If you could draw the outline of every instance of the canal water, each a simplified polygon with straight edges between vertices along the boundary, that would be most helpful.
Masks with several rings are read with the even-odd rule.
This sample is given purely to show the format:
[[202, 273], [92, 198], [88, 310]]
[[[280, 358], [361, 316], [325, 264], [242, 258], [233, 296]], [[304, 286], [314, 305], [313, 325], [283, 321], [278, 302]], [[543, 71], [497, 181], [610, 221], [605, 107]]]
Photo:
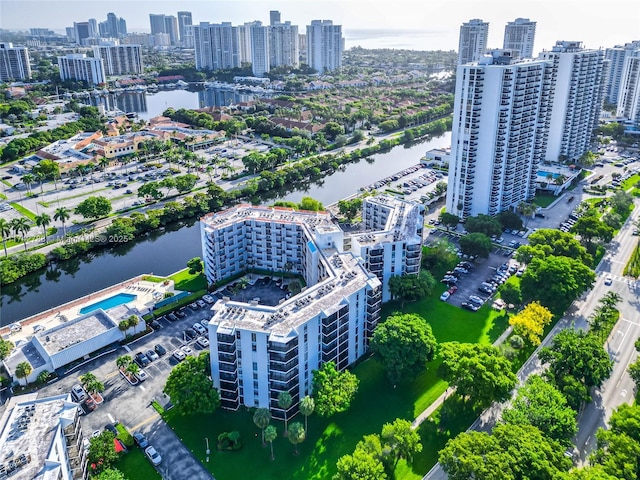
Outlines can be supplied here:
[[[201, 255], [198, 221], [191, 221], [165, 230], [155, 232], [149, 236], [120, 246], [116, 248], [93, 253], [49, 266], [48, 270], [27, 276], [19, 281], [2, 288], [0, 300], [0, 325], [6, 325], [140, 274], [150, 273], [167, 275], [186, 267], [187, 260]], [[348, 165], [319, 181], [292, 192], [275, 192], [263, 203], [272, 204], [275, 198], [299, 202], [303, 196], [310, 196], [327, 205], [353, 194], [360, 188], [417, 163], [428, 149], [449, 146], [451, 136], [448, 132], [441, 136], [408, 147], [399, 146], [386, 153], [378, 154]]]

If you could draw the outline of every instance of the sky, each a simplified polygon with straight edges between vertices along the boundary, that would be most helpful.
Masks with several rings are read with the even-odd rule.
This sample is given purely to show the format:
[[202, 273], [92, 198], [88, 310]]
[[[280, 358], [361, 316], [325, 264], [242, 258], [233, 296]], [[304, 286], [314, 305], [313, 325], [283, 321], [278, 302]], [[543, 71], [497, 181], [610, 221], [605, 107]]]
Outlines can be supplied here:
[[490, 22], [488, 47], [502, 47], [504, 25], [518, 17], [529, 18], [537, 22], [535, 50], [549, 49], [558, 40], [580, 40], [589, 48], [607, 47], [640, 39], [640, 0], [500, 0], [342, 0], [338, 1], [322, 0], [251, 0], [108, 0], [0, 0], [0, 28], [12, 30], [44, 27], [61, 32], [75, 21], [85, 21], [89, 18], [105, 21], [108, 11], [126, 19], [129, 32], [149, 32], [149, 13], [176, 15], [177, 11], [192, 11], [194, 23], [231, 21], [234, 25], [256, 20], [269, 24], [269, 10], [280, 10], [282, 20], [299, 25], [301, 34], [313, 19], [331, 19], [335, 25], [342, 25], [346, 48], [359, 45], [365, 48], [411, 48], [423, 50], [457, 50], [459, 26], [473, 17]]

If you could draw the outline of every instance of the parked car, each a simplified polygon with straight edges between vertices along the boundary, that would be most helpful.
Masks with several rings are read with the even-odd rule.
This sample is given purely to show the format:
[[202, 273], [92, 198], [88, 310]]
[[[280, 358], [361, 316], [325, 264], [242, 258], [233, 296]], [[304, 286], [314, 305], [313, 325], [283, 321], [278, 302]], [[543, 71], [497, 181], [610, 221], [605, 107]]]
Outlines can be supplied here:
[[134, 432], [132, 436], [136, 444], [143, 449], [147, 448], [149, 445], [149, 443], [146, 438], [141, 432], [137, 431], [135, 432]]
[[159, 359], [159, 355], [153, 350], [150, 349], [146, 351], [145, 354], [150, 361], [152, 362]]
[[84, 403], [85, 406], [87, 410], [92, 411], [96, 409], [97, 407], [97, 405], [95, 401], [91, 396], [92, 395], [88, 395], [85, 400]]
[[119, 433], [118, 431], [114, 424], [110, 423], [109, 423], [105, 425], [104, 430], [109, 431], [115, 435], [116, 437]]
[[184, 308], [182, 308], [172, 313], [179, 318], [185, 318], [187, 314], [186, 313], [184, 310]]
[[207, 329], [199, 323], [197, 322], [193, 324], [193, 330], [195, 330], [198, 334], [203, 335], [207, 332]]
[[76, 384], [72, 386], [71, 392], [72, 396], [77, 402], [81, 402], [85, 400], [87, 396], [86, 392], [83, 387], [79, 384]]
[[608, 286], [611, 285], [612, 285], [612, 276], [610, 275], [608, 275], [605, 280], [604, 284]]
[[208, 329], [208, 327], [209, 321], [205, 319], [204, 319], [200, 321], [200, 324], [204, 327], [206, 328], [204, 329]]
[[187, 328], [184, 330], [184, 334], [188, 340], [191, 340], [197, 337], [198, 335], [196, 331], [192, 328]]
[[207, 303], [202, 300], [197, 300], [197, 305], [201, 308], [205, 308], [207, 307]]
[[154, 346], [155, 353], [156, 352], [159, 356], [163, 356], [166, 354], [166, 350], [162, 345], [158, 344]]
[[182, 352], [186, 355], [191, 355], [193, 354], [193, 350], [188, 346], [187, 347], [186, 345], [181, 347]]
[[155, 330], [158, 330], [162, 328], [161, 324], [156, 320], [155, 319], [150, 322], [149, 321], [149, 325]]
[[475, 312], [479, 309], [479, 306], [469, 302], [464, 302], [460, 304], [462, 308]]
[[455, 286], [451, 286], [448, 290], [448, 291], [451, 295], [455, 293], [457, 291], [458, 287], [454, 285]]
[[157, 452], [153, 446], [148, 446], [145, 450], [145, 454], [150, 461], [155, 466], [159, 465], [162, 461], [162, 459], [161, 455]]
[[480, 306], [484, 304], [484, 299], [481, 298], [475, 295], [470, 295], [469, 297], [469, 301]]
[[197, 303], [193, 302], [194, 303], [189, 304], [189, 306], [191, 309], [195, 311], [198, 310], [199, 307]]
[[138, 370], [135, 375], [140, 382], [144, 382], [148, 377], [148, 376], [145, 371], [142, 368]]
[[200, 336], [196, 341], [197, 344], [204, 348], [208, 348], [210, 344], [208, 339], [206, 337], [202, 336]]
[[180, 349], [178, 349], [174, 351], [172, 355], [176, 360], [181, 361], [185, 359], [186, 357], [185, 353]]
[[449, 298], [451, 294], [447, 291], [444, 291], [440, 297], [440, 300], [443, 301], [447, 301]]
[[178, 319], [178, 318], [175, 313], [172, 312], [167, 315], [167, 319], [173, 322], [177, 321]]
[[202, 298], [202, 300], [208, 304], [212, 304], [216, 301], [215, 300], [212, 296], [208, 295], [204, 295]]
[[142, 368], [146, 367], [150, 362], [150, 361], [147, 357], [143, 352], [138, 352], [135, 354], [134, 361]]

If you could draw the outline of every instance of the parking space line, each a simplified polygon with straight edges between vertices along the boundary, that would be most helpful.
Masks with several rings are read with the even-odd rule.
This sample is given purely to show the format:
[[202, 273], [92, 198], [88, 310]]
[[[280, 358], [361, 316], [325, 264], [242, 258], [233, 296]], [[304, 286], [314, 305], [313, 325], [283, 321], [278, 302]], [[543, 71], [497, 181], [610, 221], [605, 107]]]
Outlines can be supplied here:
[[107, 415], [111, 423], [115, 423], [115, 420], [113, 416], [109, 413]]
[[117, 370], [109, 373], [103, 378], [106, 380], [107, 380], [119, 375], [119, 371]]
[[161, 417], [160, 416], [157, 412], [149, 417], [135, 425], [128, 428], [131, 431], [136, 431], [140, 429], [143, 426]]
[[123, 347], [127, 352], [131, 352], [132, 351], [128, 345], [124, 345], [124, 347]]

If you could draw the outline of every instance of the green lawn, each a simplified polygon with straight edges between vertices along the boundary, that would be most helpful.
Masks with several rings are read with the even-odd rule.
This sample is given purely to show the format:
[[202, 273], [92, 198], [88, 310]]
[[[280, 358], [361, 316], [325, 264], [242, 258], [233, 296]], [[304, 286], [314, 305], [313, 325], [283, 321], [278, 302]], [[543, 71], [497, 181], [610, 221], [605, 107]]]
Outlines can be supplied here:
[[23, 215], [32, 221], [35, 221], [36, 214], [24, 207], [20, 204], [15, 202], [10, 202], [10, 204], [15, 210]]
[[176, 290], [194, 292], [200, 290], [206, 290], [207, 287], [206, 280], [203, 274], [190, 274], [188, 268], [175, 273], [167, 278], [174, 281]]
[[640, 182], [640, 174], [635, 174], [623, 182], [622, 183], [621, 187], [626, 191], [630, 189]]
[[[274, 443], [275, 461], [271, 461], [268, 447], [262, 448], [258, 430], [252, 422], [252, 413], [242, 409], [238, 412], [219, 411], [211, 415], [179, 417], [174, 411], [167, 412], [164, 417], [182, 440], [214, 475], [219, 480], [243, 478], [317, 480], [329, 478], [335, 473], [335, 465], [339, 457], [352, 451], [363, 435], [380, 432], [382, 425], [397, 418], [413, 419], [436, 399], [446, 388], [446, 383], [436, 376], [439, 359], [434, 360], [423, 374], [409, 384], [395, 387], [389, 383], [382, 367], [375, 359], [369, 358], [352, 369], [360, 381], [359, 391], [349, 411], [326, 420], [315, 416], [310, 416], [306, 442], [300, 445], [300, 455], [293, 456], [293, 446], [281, 435]], [[475, 313], [460, 309], [438, 300], [441, 289], [439, 285], [431, 297], [405, 306], [404, 311], [419, 313], [431, 323], [434, 334], [439, 342], [455, 341], [492, 343], [507, 327], [507, 316], [486, 306]], [[433, 423], [427, 422], [419, 429], [424, 442], [423, 452], [412, 464], [400, 463], [396, 471], [396, 480], [411, 480], [421, 478], [436, 461], [438, 452], [449, 437], [467, 429], [478, 412], [457, 412], [445, 433], [438, 432]], [[242, 435], [243, 448], [236, 452], [216, 452], [215, 440], [220, 433], [237, 429]], [[205, 438], [209, 438], [212, 453], [209, 464], [204, 462]], [[399, 307], [386, 305], [383, 312], [383, 318]], [[283, 422], [273, 421], [281, 434]]]
[[534, 198], [534, 203], [540, 207], [545, 208], [555, 201], [558, 197], [550, 193], [544, 192], [539, 192]]
[[148, 460], [140, 448], [136, 447], [131, 447], [129, 452], [123, 455], [114, 466], [123, 473], [125, 477], [131, 480], [136, 480], [140, 479], [149, 480], [162, 480], [161, 476]]

